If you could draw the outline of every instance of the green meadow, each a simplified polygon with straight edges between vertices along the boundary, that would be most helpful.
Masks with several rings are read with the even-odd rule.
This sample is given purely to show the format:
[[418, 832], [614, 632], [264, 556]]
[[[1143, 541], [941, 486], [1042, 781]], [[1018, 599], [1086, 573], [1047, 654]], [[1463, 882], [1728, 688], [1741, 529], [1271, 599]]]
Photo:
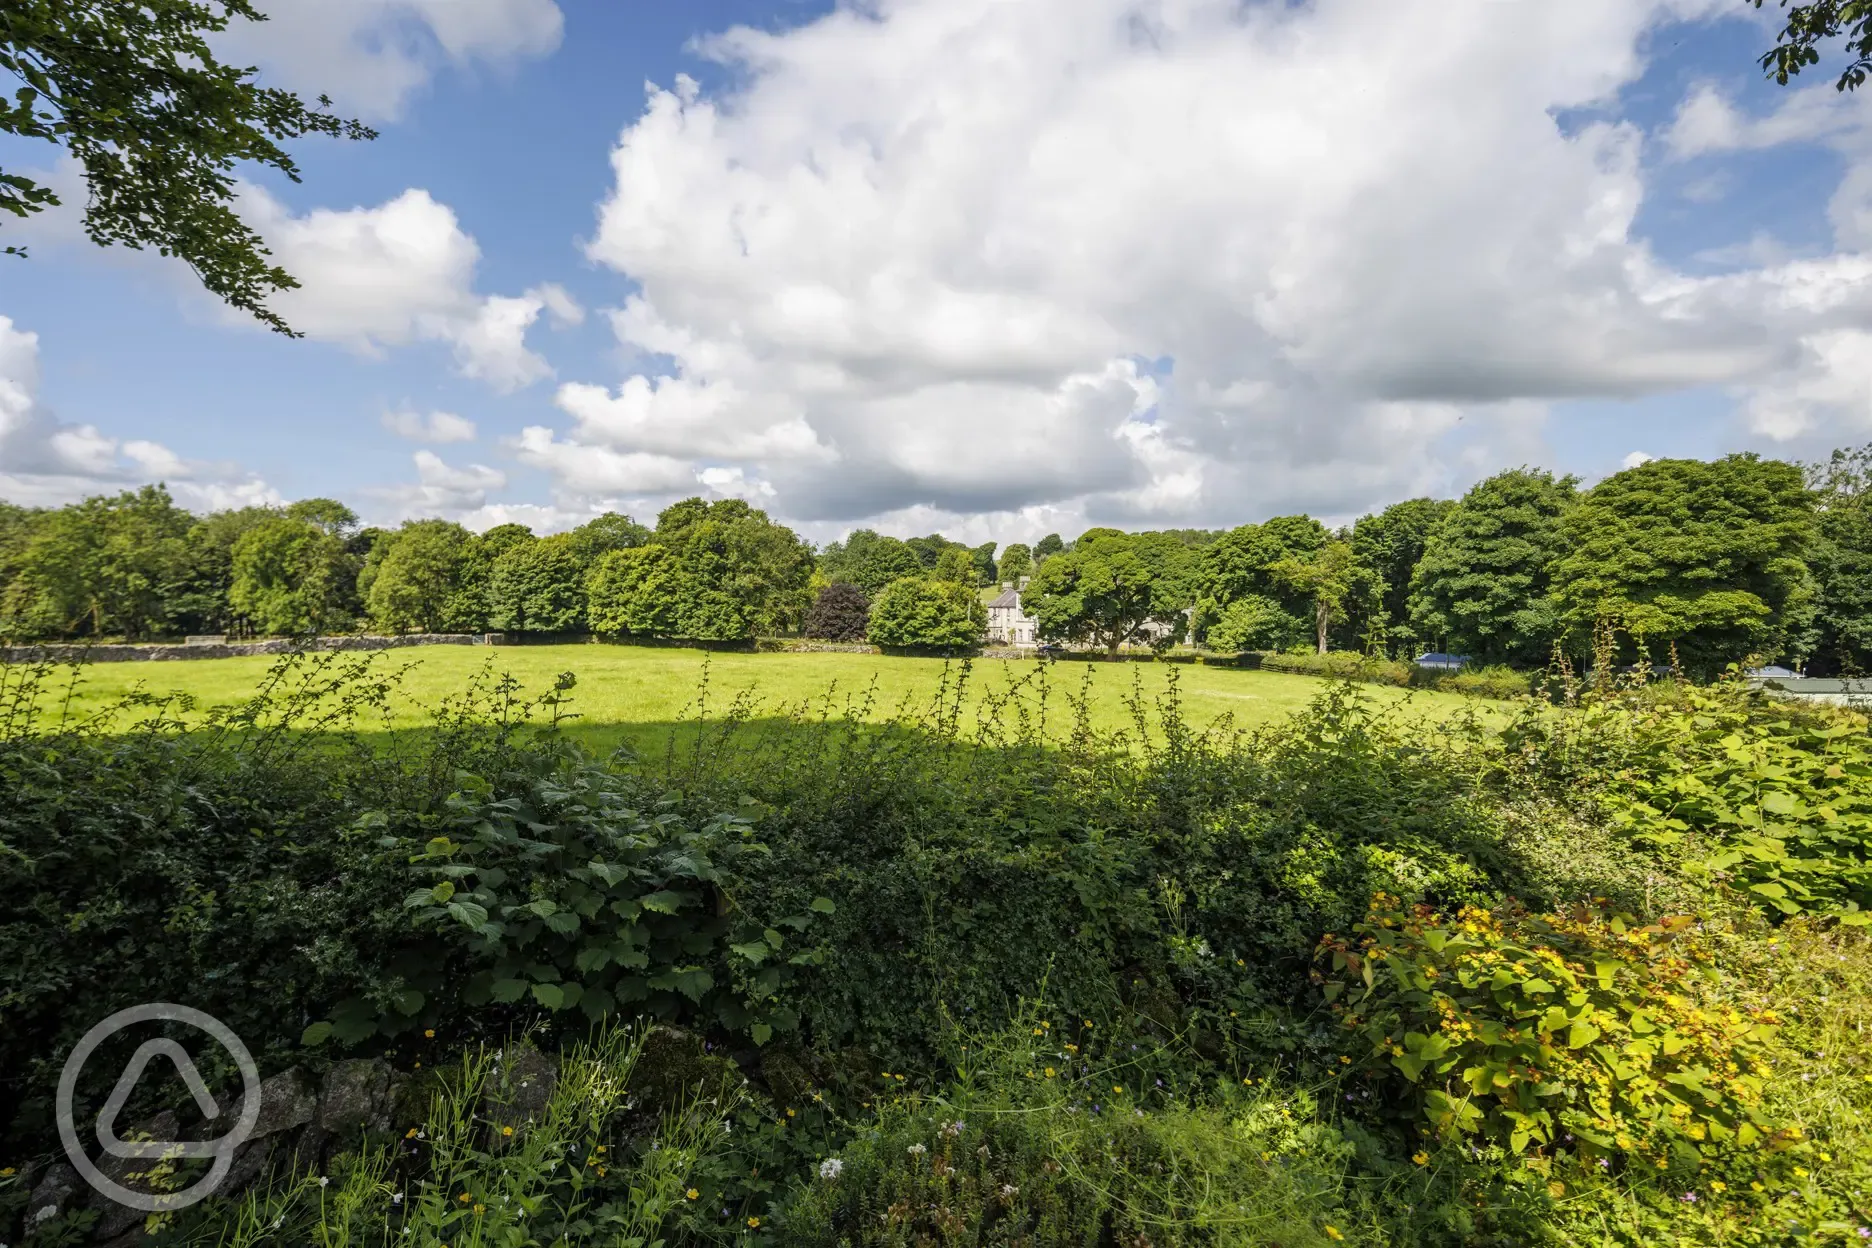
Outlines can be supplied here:
[[[510, 675], [530, 697], [549, 692], [560, 673], [572, 672], [569, 731], [588, 745], [606, 749], [626, 740], [642, 747], [662, 738], [671, 724], [724, 716], [738, 702], [755, 722], [789, 712], [856, 714], [874, 723], [927, 711], [966, 674], [959, 660], [844, 653], [726, 653], [687, 649], [588, 644], [494, 648], [439, 646], [370, 654], [370, 670], [395, 677], [387, 714], [359, 727], [395, 731], [424, 727], [443, 700], [458, 697], [473, 683]], [[1190, 664], [991, 660], [969, 662], [960, 706], [964, 731], [993, 703], [1012, 696], [1054, 736], [1070, 730], [1075, 701], [1084, 694], [1092, 727], [1102, 731], [1133, 728], [1139, 704], [1154, 712], [1174, 680], [1185, 720], [1199, 728], [1259, 726], [1303, 709], [1325, 683], [1314, 677]], [[129, 719], [148, 712], [125, 703], [133, 695], [186, 696], [189, 717], [237, 705], [259, 691], [279, 659], [259, 657], [164, 663], [88, 664], [68, 700], [69, 714]], [[1460, 695], [1364, 685], [1375, 704], [1403, 705], [1439, 716], [1465, 703]], [[57, 700], [67, 699], [64, 682], [55, 680]]]

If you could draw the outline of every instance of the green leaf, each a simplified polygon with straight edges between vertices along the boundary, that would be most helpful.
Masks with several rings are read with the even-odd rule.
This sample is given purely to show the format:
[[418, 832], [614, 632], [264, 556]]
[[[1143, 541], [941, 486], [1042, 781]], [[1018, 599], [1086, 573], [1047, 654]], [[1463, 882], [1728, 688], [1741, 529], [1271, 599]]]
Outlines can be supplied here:
[[531, 993], [535, 1000], [548, 1009], [557, 1010], [566, 1004], [565, 994], [559, 986], [552, 984], [538, 983], [531, 986]]
[[765, 1023], [755, 1023], [751, 1029], [751, 1035], [757, 1046], [763, 1046], [770, 1040], [773, 1033], [772, 1027]]
[[814, 899], [810, 904], [809, 909], [815, 912], [829, 915], [836, 912], [836, 907], [834, 902], [828, 898], [822, 896]]
[[494, 1001], [504, 1004], [510, 1004], [520, 999], [527, 992], [527, 985], [524, 980], [509, 978], [496, 980], [492, 987], [491, 996]]
[[1602, 1032], [1597, 1026], [1585, 1021], [1577, 1021], [1569, 1029], [1567, 1042], [1570, 1049], [1578, 1049], [1590, 1044], [1601, 1036]]
[[644, 909], [668, 915], [674, 915], [681, 909], [684, 899], [680, 894], [667, 890], [660, 890], [640, 898], [639, 902]]
[[315, 1047], [324, 1044], [329, 1038], [333, 1031], [333, 1024], [328, 1021], [320, 1021], [312, 1024], [303, 1031], [301, 1037], [301, 1044], [310, 1047]]
[[764, 942], [734, 943], [730, 947], [733, 952], [755, 965], [765, 960], [771, 951], [768, 945]]

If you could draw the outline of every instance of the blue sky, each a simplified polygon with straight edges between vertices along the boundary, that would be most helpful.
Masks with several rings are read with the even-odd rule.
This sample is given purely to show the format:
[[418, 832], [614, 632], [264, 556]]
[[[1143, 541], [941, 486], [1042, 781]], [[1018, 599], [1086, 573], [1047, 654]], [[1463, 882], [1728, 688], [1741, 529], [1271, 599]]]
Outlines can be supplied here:
[[[1498, 468], [1529, 462], [1596, 479], [1638, 455], [1706, 457], [1744, 448], [1804, 459], [1872, 435], [1872, 99], [1837, 95], [1826, 65], [1794, 89], [1763, 82], [1754, 63], [1775, 29], [1739, 0], [1584, 0], [1568, 6], [1400, 0], [1374, 22], [1356, 0], [1268, 6], [1221, 0], [880, 0], [861, 9], [789, 0], [274, 0], [272, 21], [229, 46], [285, 86], [329, 93], [382, 131], [375, 143], [298, 143], [303, 184], [253, 173], [242, 206], [306, 287], [278, 305], [309, 337], [289, 342], [224, 313], [173, 263], [84, 244], [69, 211], [1, 231], [34, 251], [0, 271], [0, 496], [43, 504], [160, 477], [190, 506], [332, 494], [379, 523], [428, 514], [557, 528], [613, 506], [645, 517], [684, 494], [742, 495], [825, 541], [856, 525], [1013, 542], [1090, 523], [1227, 525], [1299, 508], [1341, 519], [1416, 493], [1453, 495]], [[36, 166], [74, 187], [51, 147], [5, 142], [0, 167]]]

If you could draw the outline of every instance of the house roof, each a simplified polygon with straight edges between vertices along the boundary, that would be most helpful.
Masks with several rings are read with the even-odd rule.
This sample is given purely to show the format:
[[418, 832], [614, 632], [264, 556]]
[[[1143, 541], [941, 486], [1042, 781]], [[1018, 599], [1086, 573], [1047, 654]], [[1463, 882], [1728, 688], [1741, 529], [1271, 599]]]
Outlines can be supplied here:
[[1003, 591], [988, 603], [989, 608], [1011, 608], [1018, 609], [1020, 601], [1019, 592], [1014, 589], [1008, 589]]

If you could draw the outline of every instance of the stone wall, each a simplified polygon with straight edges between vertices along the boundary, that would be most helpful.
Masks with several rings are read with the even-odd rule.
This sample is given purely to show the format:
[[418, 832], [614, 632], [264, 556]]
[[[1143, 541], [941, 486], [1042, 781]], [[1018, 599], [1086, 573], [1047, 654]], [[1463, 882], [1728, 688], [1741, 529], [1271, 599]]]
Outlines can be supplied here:
[[312, 640], [282, 639], [232, 643], [88, 645], [64, 644], [0, 647], [0, 662], [13, 663], [50, 662], [58, 663], [191, 660], [280, 654], [298, 650], [376, 650], [429, 645], [484, 645], [483, 634], [412, 634], [400, 636], [348, 636], [317, 638]]

